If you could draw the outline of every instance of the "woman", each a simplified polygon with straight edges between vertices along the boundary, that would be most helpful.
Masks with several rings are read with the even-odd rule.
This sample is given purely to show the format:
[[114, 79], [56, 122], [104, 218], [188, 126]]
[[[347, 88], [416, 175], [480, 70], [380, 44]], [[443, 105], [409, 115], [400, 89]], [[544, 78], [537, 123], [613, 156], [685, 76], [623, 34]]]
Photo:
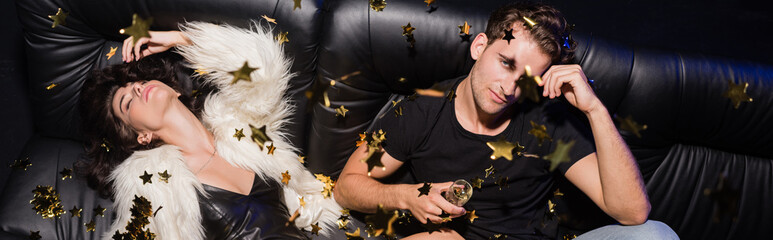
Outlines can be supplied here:
[[[292, 109], [283, 96], [289, 77], [289, 62], [282, 53], [282, 49], [267, 30], [257, 26], [250, 30], [204, 23], [191, 23], [183, 26], [183, 32], [151, 32], [151, 37], [139, 39], [136, 43], [130, 38], [125, 40], [122, 52], [125, 63], [99, 71], [84, 85], [81, 100], [87, 137], [92, 141], [87, 153], [93, 160], [86, 169], [90, 184], [102, 192], [112, 193], [115, 198], [114, 208], [118, 217], [104, 238], [140, 233], [146, 227], [160, 239], [254, 239], [271, 238], [288, 239], [307, 238], [298, 228], [326, 234], [332, 233], [340, 208], [332, 198], [321, 194], [325, 184], [315, 179], [297, 160], [296, 150], [285, 139], [281, 127]], [[198, 104], [183, 93], [172, 61], [157, 57], [141, 58], [166, 50], [174, 46], [192, 68], [202, 69], [208, 73], [198, 75], [205, 85], [216, 89], [212, 94], [199, 96]], [[235, 80], [233, 72], [245, 64], [258, 70], [248, 72], [249, 80]], [[143, 212], [139, 208], [149, 208], [153, 213]]]

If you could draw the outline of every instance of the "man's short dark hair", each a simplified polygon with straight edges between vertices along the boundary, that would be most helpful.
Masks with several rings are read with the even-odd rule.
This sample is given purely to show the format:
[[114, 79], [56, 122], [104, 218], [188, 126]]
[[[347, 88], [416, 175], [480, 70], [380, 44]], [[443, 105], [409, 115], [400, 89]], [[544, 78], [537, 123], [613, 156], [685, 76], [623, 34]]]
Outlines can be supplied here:
[[[544, 53], [551, 57], [552, 63], [565, 63], [570, 62], [573, 58], [576, 44], [569, 36], [569, 27], [563, 15], [556, 9], [546, 4], [526, 2], [517, 2], [502, 6], [493, 12], [490, 16], [485, 33], [489, 40], [489, 44], [496, 40], [504, 38], [504, 31], [512, 28], [513, 23], [520, 22], [527, 24], [522, 17], [527, 17], [537, 23], [530, 31], [533, 40], [539, 44]], [[530, 29], [527, 25], [526, 29]]]

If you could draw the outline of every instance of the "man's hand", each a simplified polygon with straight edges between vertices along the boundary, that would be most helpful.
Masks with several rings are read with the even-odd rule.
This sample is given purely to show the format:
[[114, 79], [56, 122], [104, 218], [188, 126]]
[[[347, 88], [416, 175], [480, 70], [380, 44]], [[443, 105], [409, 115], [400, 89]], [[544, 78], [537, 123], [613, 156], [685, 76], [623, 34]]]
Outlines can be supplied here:
[[569, 103], [577, 108], [587, 114], [603, 106], [591, 88], [584, 73], [579, 65], [574, 64], [570, 65], [553, 65], [547, 70], [543, 76], [543, 80], [540, 86], [543, 86], [543, 96], [551, 98], [555, 98], [564, 94]]
[[442, 183], [432, 183], [432, 187], [427, 195], [416, 197], [418, 194], [418, 189], [424, 184], [409, 185], [412, 191], [407, 200], [407, 209], [410, 210], [414, 217], [422, 223], [426, 224], [427, 218], [434, 223], [439, 223], [443, 222], [442, 218], [438, 216], [444, 212], [449, 213], [451, 218], [462, 216], [466, 213], [465, 209], [452, 204], [443, 197], [442, 193], [448, 190], [453, 183], [454, 182], [446, 182]]
[[[141, 37], [134, 45], [133, 37], [129, 37], [124, 41], [122, 51], [122, 58], [124, 62], [130, 62], [134, 60], [138, 60], [146, 56], [165, 51], [172, 47], [179, 45], [186, 45], [191, 43], [180, 31], [149, 31], [151, 38]], [[146, 48], [142, 48], [143, 44], [147, 46]]]

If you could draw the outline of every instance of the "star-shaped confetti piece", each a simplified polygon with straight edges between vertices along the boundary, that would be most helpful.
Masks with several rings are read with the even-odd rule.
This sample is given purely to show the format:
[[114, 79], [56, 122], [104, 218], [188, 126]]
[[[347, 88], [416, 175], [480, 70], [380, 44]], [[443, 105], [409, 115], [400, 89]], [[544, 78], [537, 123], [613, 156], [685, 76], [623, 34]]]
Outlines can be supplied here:
[[402, 33], [403, 37], [404, 36], [414, 35], [411, 33], [417, 28], [412, 27], [410, 22], [406, 25], [401, 26], [403, 32]]
[[362, 159], [360, 161], [368, 165], [368, 176], [370, 176], [372, 169], [376, 167], [381, 167], [383, 171], [385, 168], [381, 159], [384, 153], [381, 149], [381, 142], [385, 141], [385, 133], [382, 129], [378, 131], [374, 131], [370, 136], [365, 133], [360, 135], [361, 140], [357, 142], [357, 146], [361, 146], [364, 142], [368, 144], [368, 154]]
[[166, 169], [164, 172], [158, 172], [159, 178], [159, 180], [164, 182], [167, 183], [168, 183], [168, 179], [171, 177], [171, 173], [170, 175]]
[[470, 223], [473, 223], [476, 218], [477, 220], [478, 216], [475, 214], [476, 210], [471, 210], [473, 211], [468, 211], [465, 217], [466, 219], [470, 221]]
[[737, 221], [738, 207], [739, 191], [735, 189], [728, 183], [726, 174], [724, 173], [719, 175], [719, 179], [716, 186], [713, 190], [708, 188], [704, 189], [704, 195], [707, 196], [714, 201], [714, 212], [713, 221], [718, 222], [724, 218], [730, 218], [734, 221]]
[[386, 6], [386, 0], [370, 0], [369, 4], [371, 9], [372, 9], [377, 12], [383, 11], [383, 10]]
[[296, 209], [285, 224], [285, 227], [287, 227], [291, 225], [295, 225], [295, 221], [300, 215], [300, 209]]
[[351, 233], [347, 232], [345, 232], [345, 233], [347, 240], [364, 240], [364, 239], [360, 234], [360, 228], [357, 228], [357, 230]]
[[431, 4], [435, 2], [435, 0], [424, 0], [425, 3], [427, 3], [428, 8]]
[[285, 184], [286, 185], [288, 184], [291, 178], [291, 175], [289, 174], [289, 170], [285, 171], [287, 172], [282, 173], [282, 178], [281, 182]]
[[43, 219], [47, 219], [57, 217], [64, 213], [64, 211], [59, 198], [60, 195], [54, 190], [52, 186], [42, 186], [38, 185], [33, 191], [33, 198], [29, 203], [33, 205], [32, 209], [36, 211], [36, 213], [41, 215]]
[[234, 76], [234, 77], [231, 83], [232, 84], [234, 84], [240, 80], [251, 81], [251, 79], [250, 74], [254, 71], [258, 69], [258, 68], [250, 68], [247, 61], [245, 61], [242, 67], [236, 71], [228, 72]]
[[438, 224], [434, 223], [427, 218], [426, 220], [426, 224], [421, 224], [421, 225], [424, 229], [428, 231], [429, 234], [431, 234], [434, 232], [440, 232], [440, 228], [442, 227], [442, 224]]
[[377, 210], [375, 214], [366, 216], [365, 219], [366, 223], [372, 226], [373, 230], [372, 236], [380, 236], [382, 233], [388, 236], [394, 236], [393, 224], [399, 215], [397, 210], [388, 211], [384, 209], [382, 204], [377, 205]]
[[95, 220], [91, 220], [90, 222], [84, 224], [85, 227], [86, 225], [86, 232], [94, 232], [95, 230], [95, 225], [96, 225], [94, 221]]
[[346, 116], [346, 114], [349, 110], [344, 107], [346, 106], [342, 105], [335, 109], [336, 115], [337, 116], [347, 117]]
[[553, 194], [556, 197], [561, 197], [565, 195], [561, 192], [560, 193], [560, 189], [556, 189]]
[[298, 155], [298, 161], [302, 164], [306, 164], [306, 161], [305, 163], [306, 156]]
[[515, 39], [512, 33], [513, 29], [505, 29], [504, 31], [504, 35], [502, 39], [507, 41], [509, 45], [510, 41], [510, 40]]
[[314, 224], [311, 224], [311, 228], [312, 227], [311, 233], [315, 235], [319, 235], [319, 231], [321, 230], [321, 227], [319, 227], [318, 222]]
[[521, 95], [519, 98], [518, 102], [522, 103], [524, 99], [528, 99], [536, 103], [538, 103], [540, 99], [540, 96], [537, 90], [538, 85], [542, 82], [540, 76], [532, 75], [531, 67], [528, 65], [526, 65], [524, 74], [516, 81], [517, 86], [521, 89]]
[[113, 56], [114, 56], [118, 48], [116, 47], [110, 47], [110, 51], [104, 56], [107, 56], [107, 60], [108, 60]]
[[731, 79], [728, 83], [728, 89], [723, 94], [723, 96], [730, 99], [733, 103], [735, 109], [739, 109], [741, 102], [751, 102], [754, 100], [747, 95], [747, 88], [749, 84], [747, 83], [735, 84]]
[[105, 152], [110, 152], [111, 147], [112, 149], [112, 144], [104, 138], [102, 138], [102, 142], [100, 146], [101, 147], [105, 149]]
[[484, 181], [484, 179], [482, 179], [477, 176], [470, 180], [470, 183], [473, 188], [476, 188], [481, 189], [482, 185], [482, 184]]
[[288, 32], [281, 32], [281, 31], [275, 36], [275, 40], [277, 40], [280, 45], [281, 45], [286, 42], [289, 42], [289, 38], [286, 36], [290, 33]]
[[32, 240], [38, 240], [42, 238], [39, 233], [41, 232], [39, 231], [31, 231], [30, 229], [30, 234], [29, 239]]
[[77, 208], [77, 206], [72, 206], [74, 207], [70, 210], [69, 211], [71, 215], [71, 219], [73, 217], [81, 217], [82, 209], [83, 208]]
[[460, 30], [459, 35], [470, 35], [470, 30], [471, 26], [469, 25], [467, 21], [465, 21], [463, 25], [458, 25], [458, 27]]
[[425, 182], [422, 187], [418, 188], [419, 193], [418, 197], [421, 197], [423, 195], [427, 195], [428, 197], [428, 194], [431, 189], [431, 183], [427, 183]]
[[525, 27], [526, 26], [530, 29], [532, 29], [535, 25], [539, 24], [538, 23], [530, 18], [523, 16], [522, 19], [524, 19], [525, 23]]
[[507, 239], [507, 235], [503, 234], [495, 234], [494, 236], [489, 238], [491, 240], [503, 240]]
[[29, 157], [27, 157], [23, 159], [17, 159], [11, 164], [8, 166], [14, 169], [17, 169], [26, 171], [27, 168], [32, 165], [30, 161]]
[[143, 180], [143, 185], [147, 183], [151, 183], [152, 185], [152, 178], [153, 174], [148, 174], [147, 171], [144, 171], [144, 174], [138, 177]]
[[496, 169], [494, 168], [493, 163], [489, 168], [485, 169], [485, 178], [488, 178], [489, 176], [493, 176], [494, 173], [496, 173]]
[[555, 218], [555, 206], [557, 205], [550, 200], [548, 200], [547, 216], [552, 219], [554, 216]]
[[267, 146], [267, 150], [268, 150], [267, 154], [269, 155], [273, 155], [275, 150], [276, 150], [276, 148], [273, 144], [273, 143], [272, 141], [271, 145]]
[[395, 115], [396, 117], [404, 115], [403, 114], [403, 110], [402, 106], [398, 106], [395, 110], [394, 108]]
[[509, 188], [509, 187], [508, 183], [509, 177], [503, 177], [501, 176], [497, 179], [496, 184], [499, 185], [499, 190], [502, 190], [504, 188]]
[[66, 19], [69, 14], [70, 13], [65, 12], [60, 8], [58, 8], [57, 13], [54, 15], [48, 15], [49, 18], [53, 20], [52, 28], [54, 28], [59, 25], [65, 25], [66, 23]]
[[496, 142], [486, 142], [487, 146], [493, 150], [493, 152], [490, 157], [493, 160], [503, 157], [511, 162], [513, 158], [512, 152], [516, 147], [516, 145], [500, 137]]
[[572, 140], [567, 143], [562, 140], [559, 140], [557, 145], [555, 149], [552, 153], [542, 158], [551, 162], [550, 167], [550, 171], [554, 171], [559, 164], [563, 162], [569, 162], [570, 160], [569, 154], [576, 141]]
[[102, 205], [98, 205], [97, 207], [93, 209], [95, 218], [97, 216], [105, 217], [104, 216], [104, 212], [107, 210], [104, 208], [100, 206]]
[[535, 136], [539, 141], [538, 145], [541, 146], [541, 145], [545, 139], [552, 141], [552, 139], [547, 133], [546, 126], [544, 125], [538, 124], [533, 121], [530, 121], [532, 128], [532, 129], [528, 131], [528, 134]]
[[645, 130], [647, 129], [647, 125], [642, 125], [633, 120], [631, 115], [629, 115], [625, 118], [620, 118], [619, 116], [615, 115], [615, 119], [619, 122], [620, 126], [621, 129], [629, 132], [634, 134], [637, 138], [641, 138], [641, 131]]
[[276, 20], [273, 18], [271, 18], [265, 15], [263, 15], [260, 17], [266, 20], [266, 21], [270, 23], [277, 24]]
[[301, 0], [293, 0], [294, 3], [293, 8], [293, 12], [296, 9], [301, 9]]
[[265, 125], [260, 128], [257, 128], [250, 124], [249, 125], [252, 133], [251, 134], [251, 138], [253, 142], [257, 143], [260, 148], [262, 152], [265, 142], [270, 141], [274, 142], [267, 136], [266, 131], [266, 127]]
[[209, 73], [206, 69], [200, 68], [196, 69], [195, 68], [194, 73], [195, 73], [199, 75], [204, 75]]
[[349, 222], [348, 216], [344, 215], [343, 215], [337, 220], [336, 224], [337, 223], [339, 229], [344, 231], [348, 230], [348, 228], [347, 226]]
[[55, 83], [53, 83], [49, 85], [46, 87], [46, 90], [51, 90], [57, 86], [59, 85]]
[[61, 179], [64, 180], [68, 178], [72, 178], [72, 169], [68, 168], [64, 168], [63, 170], [59, 172], [61, 175]]
[[246, 136], [244, 135], [243, 131], [243, 128], [239, 129], [235, 129], [235, 135], [234, 133], [233, 137], [238, 139], [236, 140], [238, 141], [242, 140], [240, 139]]
[[143, 18], [139, 17], [139, 15], [135, 13], [132, 17], [132, 25], [119, 31], [122, 34], [131, 36], [133, 39], [133, 44], [131, 45], [136, 45], [137, 41], [141, 38], [145, 37], [150, 38], [149, 29], [153, 22], [153, 18]]

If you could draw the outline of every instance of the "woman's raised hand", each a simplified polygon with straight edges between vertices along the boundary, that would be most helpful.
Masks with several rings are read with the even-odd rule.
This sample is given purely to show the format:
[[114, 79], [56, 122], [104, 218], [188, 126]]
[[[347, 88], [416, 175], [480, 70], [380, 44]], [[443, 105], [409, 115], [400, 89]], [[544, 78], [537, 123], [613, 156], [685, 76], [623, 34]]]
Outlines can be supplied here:
[[[134, 60], [138, 60], [144, 57], [157, 53], [165, 51], [172, 47], [183, 44], [184, 45], [190, 44], [190, 41], [179, 31], [149, 31], [150, 38], [144, 37], [139, 39], [135, 44], [131, 36], [124, 40], [122, 51], [122, 58], [124, 62], [130, 62]], [[144, 49], [143, 46], [147, 46]]]

